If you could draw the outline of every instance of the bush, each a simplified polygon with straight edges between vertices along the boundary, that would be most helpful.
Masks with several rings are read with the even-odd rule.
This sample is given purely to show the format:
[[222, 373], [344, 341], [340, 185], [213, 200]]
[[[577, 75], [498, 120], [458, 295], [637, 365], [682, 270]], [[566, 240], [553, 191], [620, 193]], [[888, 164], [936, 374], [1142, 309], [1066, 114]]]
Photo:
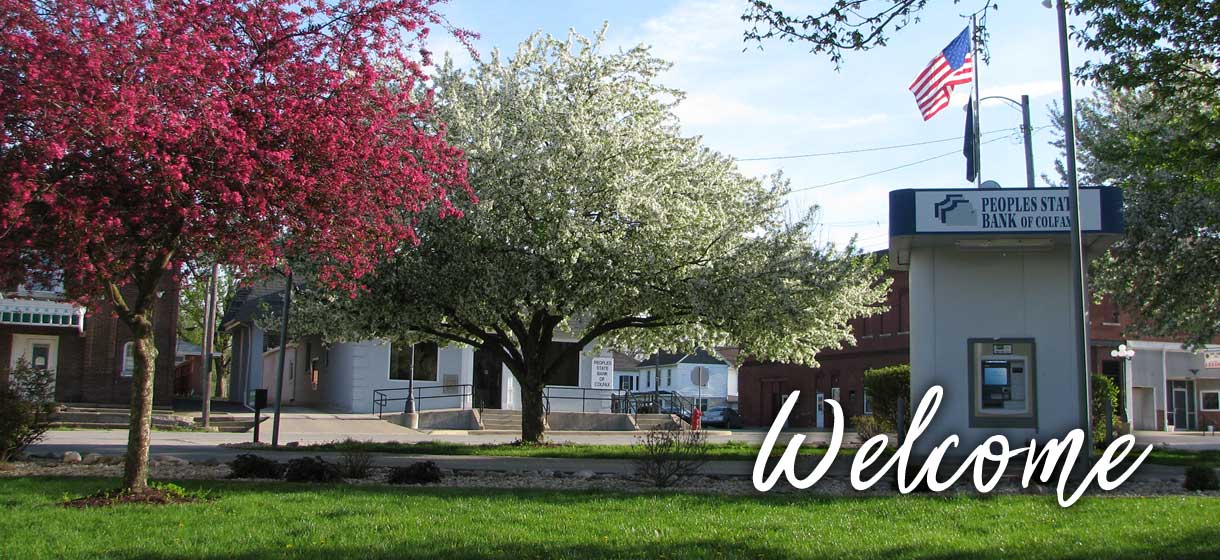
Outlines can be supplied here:
[[902, 397], [906, 402], [906, 408], [903, 412], [904, 420], [909, 419], [909, 410], [911, 405], [910, 368], [908, 364], [897, 365], [865, 370], [864, 375], [864, 384], [869, 397], [873, 416], [888, 425], [898, 425], [898, 400]]
[[861, 443], [867, 441], [877, 435], [888, 433], [892, 428], [882, 420], [873, 415], [851, 417], [851, 421], [860, 439]]
[[1220, 482], [1214, 469], [1208, 466], [1198, 465], [1187, 467], [1185, 480], [1183, 485], [1185, 489], [1193, 491], [1220, 490]]
[[339, 462], [339, 469], [344, 478], [363, 479], [368, 477], [370, 472], [372, 461], [372, 454], [366, 451], [355, 449], [350, 449], [342, 453]]
[[707, 461], [708, 449], [705, 431], [684, 430], [680, 425], [671, 425], [653, 428], [641, 437], [640, 444], [643, 449], [641, 456], [636, 461], [636, 474], [658, 488], [668, 487], [690, 476], [697, 474]]
[[51, 418], [55, 411], [54, 398], [54, 371], [33, 368], [23, 359], [19, 359], [15, 367], [7, 373], [7, 382], [0, 382], [0, 463], [6, 462], [17, 456], [30, 445], [41, 440], [50, 426]]
[[1111, 410], [1115, 417], [1114, 426], [1117, 432], [1120, 426], [1118, 418], [1119, 410], [1118, 400], [1119, 388], [1109, 377], [1099, 374], [1092, 374], [1092, 403], [1093, 437], [1094, 444], [1099, 447], [1103, 445], [1115, 436], [1106, 437], [1106, 401], [1110, 400]]
[[429, 484], [441, 482], [443, 477], [441, 470], [433, 461], [424, 461], [415, 463], [406, 467], [394, 467], [391, 471], [387, 481], [391, 484]]
[[257, 478], [276, 479], [281, 478], [284, 474], [285, 467], [276, 461], [252, 454], [243, 454], [238, 456], [230, 463], [231, 471], [230, 478]]
[[284, 474], [285, 480], [292, 482], [314, 482], [323, 483], [339, 481], [343, 478], [337, 467], [319, 457], [303, 457], [289, 460]]

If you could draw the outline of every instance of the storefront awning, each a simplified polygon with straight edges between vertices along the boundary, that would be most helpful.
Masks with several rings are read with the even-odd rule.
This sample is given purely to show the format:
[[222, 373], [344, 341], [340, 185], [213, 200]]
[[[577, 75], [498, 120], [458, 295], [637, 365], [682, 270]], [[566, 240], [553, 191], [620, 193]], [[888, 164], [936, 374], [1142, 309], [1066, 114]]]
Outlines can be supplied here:
[[74, 328], [83, 333], [86, 308], [63, 302], [16, 299], [0, 299], [0, 324], [28, 326]]

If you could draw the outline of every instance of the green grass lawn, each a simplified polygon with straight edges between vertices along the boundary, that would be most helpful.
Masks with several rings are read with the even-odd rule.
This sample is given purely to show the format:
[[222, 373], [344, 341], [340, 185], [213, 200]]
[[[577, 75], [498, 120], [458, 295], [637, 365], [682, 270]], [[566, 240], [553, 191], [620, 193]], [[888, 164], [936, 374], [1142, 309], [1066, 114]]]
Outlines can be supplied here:
[[809, 495], [730, 497], [692, 495], [295, 485], [287, 483], [186, 482], [185, 488], [209, 490], [216, 499], [209, 503], [166, 506], [125, 506], [87, 510], [66, 509], [57, 505], [63, 496], [79, 496], [115, 484], [114, 479], [0, 479], [0, 558], [238, 559], [293, 558], [341, 559], [616, 558], [862, 558], [885, 557], [936, 558], [1220, 558], [1220, 499], [1203, 497], [1085, 498], [1069, 510], [1058, 507], [1053, 496], [815, 498]]
[[1154, 449], [1147, 460], [1148, 463], [1155, 464], [1179, 466], [1201, 465], [1220, 469], [1220, 450], [1190, 451], [1171, 449]]

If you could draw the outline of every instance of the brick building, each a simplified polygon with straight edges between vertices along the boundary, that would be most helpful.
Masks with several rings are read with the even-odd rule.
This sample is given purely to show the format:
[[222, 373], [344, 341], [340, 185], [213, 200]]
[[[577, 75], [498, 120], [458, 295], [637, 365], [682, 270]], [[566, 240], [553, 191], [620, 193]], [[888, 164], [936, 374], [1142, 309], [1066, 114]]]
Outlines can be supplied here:
[[[909, 359], [909, 320], [907, 277], [906, 271], [890, 271], [889, 275], [893, 281], [886, 303], [890, 310], [880, 314], [852, 321], [851, 325], [857, 344], [837, 350], [827, 350], [818, 354], [820, 369], [784, 363], [745, 361], [739, 369], [739, 410], [748, 425], [766, 426], [771, 424], [779, 410], [785, 396], [795, 390], [801, 391], [801, 396], [789, 418], [790, 427], [818, 428], [817, 394], [839, 400], [846, 418], [867, 413], [862, 375], [866, 369], [907, 363]], [[831, 418], [828, 408], [823, 415], [822, 427], [831, 427]]]
[[[56, 398], [59, 402], [125, 404], [130, 402], [131, 372], [133, 365], [130, 330], [115, 317], [110, 306], [102, 303], [86, 309], [66, 301], [59, 289], [21, 289], [4, 293], [0, 300], [0, 366], [6, 373], [22, 357], [35, 366], [55, 370]], [[179, 304], [177, 287], [168, 281], [158, 300], [154, 318], [155, 343], [158, 350], [154, 382], [154, 405], [172, 404], [176, 337]]]

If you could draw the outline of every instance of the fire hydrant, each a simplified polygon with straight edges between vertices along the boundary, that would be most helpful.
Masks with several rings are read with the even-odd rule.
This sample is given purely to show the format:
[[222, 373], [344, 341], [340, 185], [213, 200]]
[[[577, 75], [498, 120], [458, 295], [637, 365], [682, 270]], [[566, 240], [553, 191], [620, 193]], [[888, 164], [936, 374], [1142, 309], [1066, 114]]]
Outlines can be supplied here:
[[699, 407], [695, 407], [692, 411], [691, 418], [691, 425], [693, 430], [697, 431], [701, 429], [701, 422], [702, 412]]

